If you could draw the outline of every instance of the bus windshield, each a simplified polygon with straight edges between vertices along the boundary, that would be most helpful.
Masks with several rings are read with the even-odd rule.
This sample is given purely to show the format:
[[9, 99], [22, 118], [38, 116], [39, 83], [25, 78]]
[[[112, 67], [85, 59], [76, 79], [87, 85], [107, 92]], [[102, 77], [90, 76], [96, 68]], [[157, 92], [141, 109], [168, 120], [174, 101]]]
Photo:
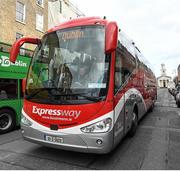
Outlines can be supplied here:
[[29, 72], [28, 77], [26, 89], [25, 98], [31, 101], [40, 103], [55, 104], [76, 104], [96, 102], [105, 99], [107, 92], [108, 83], [109, 75], [109, 56], [105, 55], [104, 48], [105, 50], [105, 30], [103, 26], [82, 26], [73, 28], [60, 30], [48, 34], [43, 37], [41, 44], [36, 48]]

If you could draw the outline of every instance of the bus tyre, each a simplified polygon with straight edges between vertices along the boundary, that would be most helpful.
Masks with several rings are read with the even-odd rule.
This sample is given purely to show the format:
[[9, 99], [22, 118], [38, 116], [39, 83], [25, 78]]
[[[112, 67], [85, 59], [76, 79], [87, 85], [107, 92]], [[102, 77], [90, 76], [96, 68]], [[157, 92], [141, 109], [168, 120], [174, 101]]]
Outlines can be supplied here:
[[178, 102], [177, 103], [178, 108], [180, 108], [180, 101]]
[[0, 112], [0, 134], [6, 133], [14, 129], [16, 124], [16, 118], [14, 112], [8, 109], [1, 109]]
[[133, 137], [135, 135], [137, 128], [138, 124], [138, 120], [137, 115], [134, 111], [133, 113], [133, 119], [132, 120], [131, 127], [128, 134], [130, 136], [128, 137]]
[[153, 112], [154, 108], [154, 102], [149, 109], [149, 112]]

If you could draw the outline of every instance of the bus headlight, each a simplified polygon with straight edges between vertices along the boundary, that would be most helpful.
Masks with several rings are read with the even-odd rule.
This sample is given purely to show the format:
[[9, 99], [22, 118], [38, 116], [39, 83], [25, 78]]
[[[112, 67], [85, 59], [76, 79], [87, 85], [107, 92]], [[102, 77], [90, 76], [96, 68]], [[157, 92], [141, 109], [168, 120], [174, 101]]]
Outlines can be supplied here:
[[21, 124], [25, 125], [26, 126], [31, 126], [32, 124], [31, 120], [30, 122], [22, 113], [21, 120]]
[[100, 121], [85, 127], [81, 128], [81, 131], [85, 133], [101, 133], [108, 132], [111, 128], [112, 124], [112, 120], [111, 118], [107, 118], [105, 119]]

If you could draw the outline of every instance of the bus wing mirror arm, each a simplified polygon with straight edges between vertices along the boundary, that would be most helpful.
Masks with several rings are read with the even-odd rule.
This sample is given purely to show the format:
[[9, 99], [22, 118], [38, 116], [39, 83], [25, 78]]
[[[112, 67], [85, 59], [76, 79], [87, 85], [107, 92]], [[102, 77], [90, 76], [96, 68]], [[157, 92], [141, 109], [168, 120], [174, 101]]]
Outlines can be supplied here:
[[34, 38], [25, 37], [18, 39], [12, 46], [12, 47], [10, 51], [10, 61], [13, 63], [15, 63], [16, 60], [20, 50], [20, 47], [25, 43], [35, 44], [37, 45], [41, 43], [41, 40], [37, 38]]
[[106, 27], [105, 42], [106, 42], [105, 45], [105, 51], [106, 53], [110, 53], [114, 51], [117, 47], [118, 41], [118, 27], [116, 22], [112, 22], [108, 23]]
[[24, 78], [22, 80], [22, 90], [23, 94], [25, 94], [26, 84], [27, 80], [28, 79]]

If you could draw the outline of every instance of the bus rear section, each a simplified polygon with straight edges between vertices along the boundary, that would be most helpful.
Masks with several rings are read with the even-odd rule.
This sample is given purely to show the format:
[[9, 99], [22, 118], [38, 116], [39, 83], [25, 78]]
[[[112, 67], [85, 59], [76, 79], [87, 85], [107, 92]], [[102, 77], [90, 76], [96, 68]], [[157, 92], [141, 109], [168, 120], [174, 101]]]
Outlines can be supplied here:
[[[22, 39], [22, 41], [33, 42], [37, 42], [38, 46], [35, 51], [28, 75], [21, 123], [23, 136], [26, 140], [56, 148], [83, 152], [100, 153], [108, 153], [117, 145], [124, 136], [128, 133], [132, 136], [134, 135], [137, 127], [138, 121], [153, 103], [153, 100], [145, 93], [144, 82], [144, 75], [140, 71], [140, 67], [144, 72], [144, 65], [138, 65], [137, 60], [128, 48], [117, 38], [121, 39], [120, 34], [118, 37], [118, 29], [117, 24], [100, 18], [92, 17], [79, 19], [69, 21], [51, 30], [42, 38], [41, 43], [35, 39]], [[13, 46], [17, 47], [21, 40]], [[143, 81], [139, 81], [141, 76]], [[148, 96], [148, 99], [144, 99]]]
[[9, 59], [9, 53], [11, 46], [11, 45], [1, 42], [0, 43], [0, 134], [8, 132], [14, 129], [15, 127], [20, 125], [21, 115], [22, 106], [23, 102], [23, 94], [21, 86], [22, 84], [22, 79], [25, 78], [27, 73], [30, 61], [30, 59], [28, 56], [29, 54], [29, 57], [32, 53], [32, 51], [28, 50], [24, 50], [25, 53], [26, 51], [26, 57], [25, 55], [21, 56], [18, 56], [18, 58], [15, 64], [11, 63]]

